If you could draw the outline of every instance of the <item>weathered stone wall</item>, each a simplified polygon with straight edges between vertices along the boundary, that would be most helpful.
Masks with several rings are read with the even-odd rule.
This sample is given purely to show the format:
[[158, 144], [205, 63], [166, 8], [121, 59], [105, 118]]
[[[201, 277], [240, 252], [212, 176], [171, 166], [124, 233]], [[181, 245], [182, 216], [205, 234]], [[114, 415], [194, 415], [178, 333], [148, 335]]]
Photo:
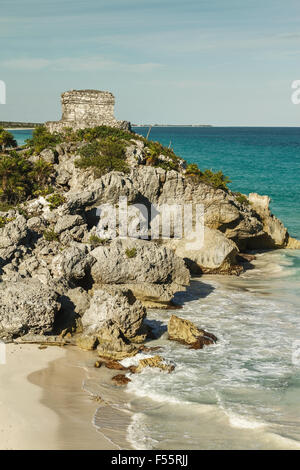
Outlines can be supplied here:
[[103, 125], [125, 129], [130, 129], [130, 123], [126, 121], [117, 121], [114, 116], [115, 97], [112, 93], [104, 91], [92, 90], [73, 90], [62, 93], [62, 119], [59, 121], [47, 122], [46, 125], [51, 132], [58, 132], [67, 127], [72, 127], [74, 130]]

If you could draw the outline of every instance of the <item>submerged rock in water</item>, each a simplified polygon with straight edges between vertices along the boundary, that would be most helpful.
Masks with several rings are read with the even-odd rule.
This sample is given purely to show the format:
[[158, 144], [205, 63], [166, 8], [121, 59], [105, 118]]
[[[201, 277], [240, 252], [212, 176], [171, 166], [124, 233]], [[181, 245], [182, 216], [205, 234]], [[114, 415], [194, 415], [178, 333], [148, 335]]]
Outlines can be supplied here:
[[123, 371], [128, 370], [128, 369], [117, 361], [111, 361], [113, 360], [105, 362], [105, 367], [109, 369], [116, 370], [121, 370]]
[[112, 382], [113, 381], [115, 385], [122, 386], [127, 385], [127, 384], [132, 381], [129, 378], [122, 374], [118, 374], [112, 378]]
[[214, 335], [196, 327], [191, 321], [180, 318], [174, 315], [172, 315], [169, 321], [168, 326], [168, 332], [170, 340], [177, 341], [183, 344], [189, 345], [196, 349], [202, 349], [204, 345], [214, 344], [217, 340], [217, 337]]
[[175, 368], [175, 366], [171, 364], [167, 364], [161, 356], [157, 355], [152, 357], [143, 359], [140, 360], [138, 365], [135, 369], [134, 372], [136, 373], [140, 373], [144, 368], [149, 367], [154, 368], [158, 368], [163, 371], [167, 371], [168, 373], [172, 372]]

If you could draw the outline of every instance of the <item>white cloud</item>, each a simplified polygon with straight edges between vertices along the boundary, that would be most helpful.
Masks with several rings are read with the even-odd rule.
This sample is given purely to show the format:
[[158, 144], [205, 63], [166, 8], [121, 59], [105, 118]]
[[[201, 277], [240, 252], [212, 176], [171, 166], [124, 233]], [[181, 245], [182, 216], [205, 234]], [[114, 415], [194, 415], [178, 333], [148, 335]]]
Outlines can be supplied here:
[[143, 63], [131, 64], [107, 60], [102, 57], [76, 58], [68, 57], [57, 59], [33, 58], [27, 58], [11, 59], [3, 61], [1, 64], [3, 68], [26, 70], [37, 70], [48, 69], [52, 71], [83, 71], [96, 70], [125, 71], [137, 73], [142, 72], [140, 73], [146, 72], [163, 67], [163, 65], [158, 63]]

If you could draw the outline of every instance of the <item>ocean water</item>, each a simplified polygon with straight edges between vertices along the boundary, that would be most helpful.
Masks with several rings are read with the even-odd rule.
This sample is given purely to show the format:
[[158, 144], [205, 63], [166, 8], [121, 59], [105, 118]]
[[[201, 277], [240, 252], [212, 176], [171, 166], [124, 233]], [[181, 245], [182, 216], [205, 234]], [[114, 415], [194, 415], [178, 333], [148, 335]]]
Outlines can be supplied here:
[[[300, 449], [300, 302], [299, 297], [300, 275], [300, 251], [278, 250], [258, 254], [253, 268], [240, 276], [204, 276], [194, 279], [187, 291], [176, 294], [175, 301], [183, 307], [176, 314], [215, 334], [219, 340], [216, 344], [197, 351], [167, 340], [166, 326], [173, 311], [163, 310], [149, 310], [148, 320], [158, 333], [160, 338], [148, 344], [162, 346], [161, 355], [176, 366], [172, 374], [146, 369], [140, 374], [129, 376], [131, 381], [122, 395], [113, 387], [96, 381], [86, 384], [87, 390], [100, 395], [106, 402], [106, 406], [99, 406], [93, 420], [94, 425], [112, 441], [124, 448], [126, 438], [129, 447], [140, 449]], [[222, 169], [232, 180], [231, 189], [245, 193], [254, 192], [271, 195], [273, 212], [284, 221], [291, 235], [300, 238], [300, 128], [152, 128], [150, 138], [172, 146], [177, 154], [192, 162], [197, 162], [200, 168]], [[137, 132], [146, 136], [148, 128], [138, 128]], [[136, 362], [139, 357], [123, 361], [126, 365]]]

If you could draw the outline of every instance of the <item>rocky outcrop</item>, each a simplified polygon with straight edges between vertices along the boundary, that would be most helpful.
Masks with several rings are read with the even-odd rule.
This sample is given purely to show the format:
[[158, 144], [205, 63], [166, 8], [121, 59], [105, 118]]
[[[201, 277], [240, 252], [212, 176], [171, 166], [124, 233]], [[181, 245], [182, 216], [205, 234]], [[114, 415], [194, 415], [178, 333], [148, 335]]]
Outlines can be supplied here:
[[180, 239], [175, 239], [163, 242], [168, 246], [173, 249], [176, 255], [184, 259], [192, 274], [210, 273], [219, 273], [236, 274], [240, 272], [242, 268], [238, 263], [237, 256], [239, 250], [235, 243], [231, 240], [225, 237], [223, 233], [215, 229], [204, 227], [203, 237], [196, 234], [194, 238], [190, 240], [184, 238]]
[[287, 230], [284, 226], [282, 222], [271, 213], [269, 208], [270, 200], [269, 196], [262, 196], [255, 193], [249, 193], [249, 200], [252, 206], [252, 207], [262, 220], [264, 233], [259, 240], [253, 241], [252, 246], [255, 248], [282, 248], [287, 246], [289, 236]]
[[97, 337], [89, 334], [84, 335], [84, 333], [76, 338], [76, 344], [79, 348], [87, 351], [94, 350], [96, 347], [98, 343], [98, 341]]
[[97, 351], [99, 356], [103, 358], [111, 359], [115, 360], [119, 360], [136, 355], [140, 350], [128, 340], [124, 335], [121, 330], [115, 322], [111, 320], [107, 320], [97, 331], [97, 338], [98, 342]]
[[0, 283], [0, 337], [10, 338], [23, 335], [27, 333], [40, 334], [46, 333], [51, 331], [54, 325], [55, 318], [60, 308], [60, 304], [57, 302], [58, 297], [57, 293], [37, 280], [33, 280], [29, 280], [10, 283], [11, 282], [4, 282]]
[[101, 289], [93, 289], [93, 296], [91, 300], [89, 309], [85, 313], [82, 318], [83, 329], [90, 334], [94, 334], [98, 335], [99, 332], [108, 320], [112, 320], [118, 327], [126, 338], [134, 341], [134, 338], [139, 335], [143, 321], [146, 316], [146, 311], [141, 302], [136, 299], [130, 290], [107, 286], [107, 290]]
[[217, 340], [216, 336], [201, 329], [195, 326], [191, 321], [180, 318], [174, 315], [172, 315], [169, 321], [168, 326], [168, 331], [169, 339], [175, 341], [188, 345], [195, 349], [202, 349], [204, 345], [214, 344]]
[[29, 231], [27, 225], [25, 217], [19, 215], [12, 218], [12, 220], [5, 224], [5, 225], [0, 231], [0, 257], [1, 255], [1, 250], [6, 249], [10, 247], [14, 247], [15, 248], [19, 245], [24, 244], [29, 235]]
[[183, 261], [173, 253], [173, 251], [165, 247], [162, 247], [154, 243], [136, 239], [118, 239], [113, 241], [107, 246], [100, 246], [91, 251], [91, 256], [95, 257], [96, 262], [91, 266], [91, 275], [96, 285], [109, 284], [121, 285], [132, 290], [135, 296], [147, 306], [161, 304], [165, 306], [169, 304], [175, 292], [179, 290], [185, 290], [185, 286], [189, 283], [190, 275]]
[[300, 249], [300, 241], [291, 237], [288, 237], [288, 239], [287, 243], [286, 248], [291, 249]]

